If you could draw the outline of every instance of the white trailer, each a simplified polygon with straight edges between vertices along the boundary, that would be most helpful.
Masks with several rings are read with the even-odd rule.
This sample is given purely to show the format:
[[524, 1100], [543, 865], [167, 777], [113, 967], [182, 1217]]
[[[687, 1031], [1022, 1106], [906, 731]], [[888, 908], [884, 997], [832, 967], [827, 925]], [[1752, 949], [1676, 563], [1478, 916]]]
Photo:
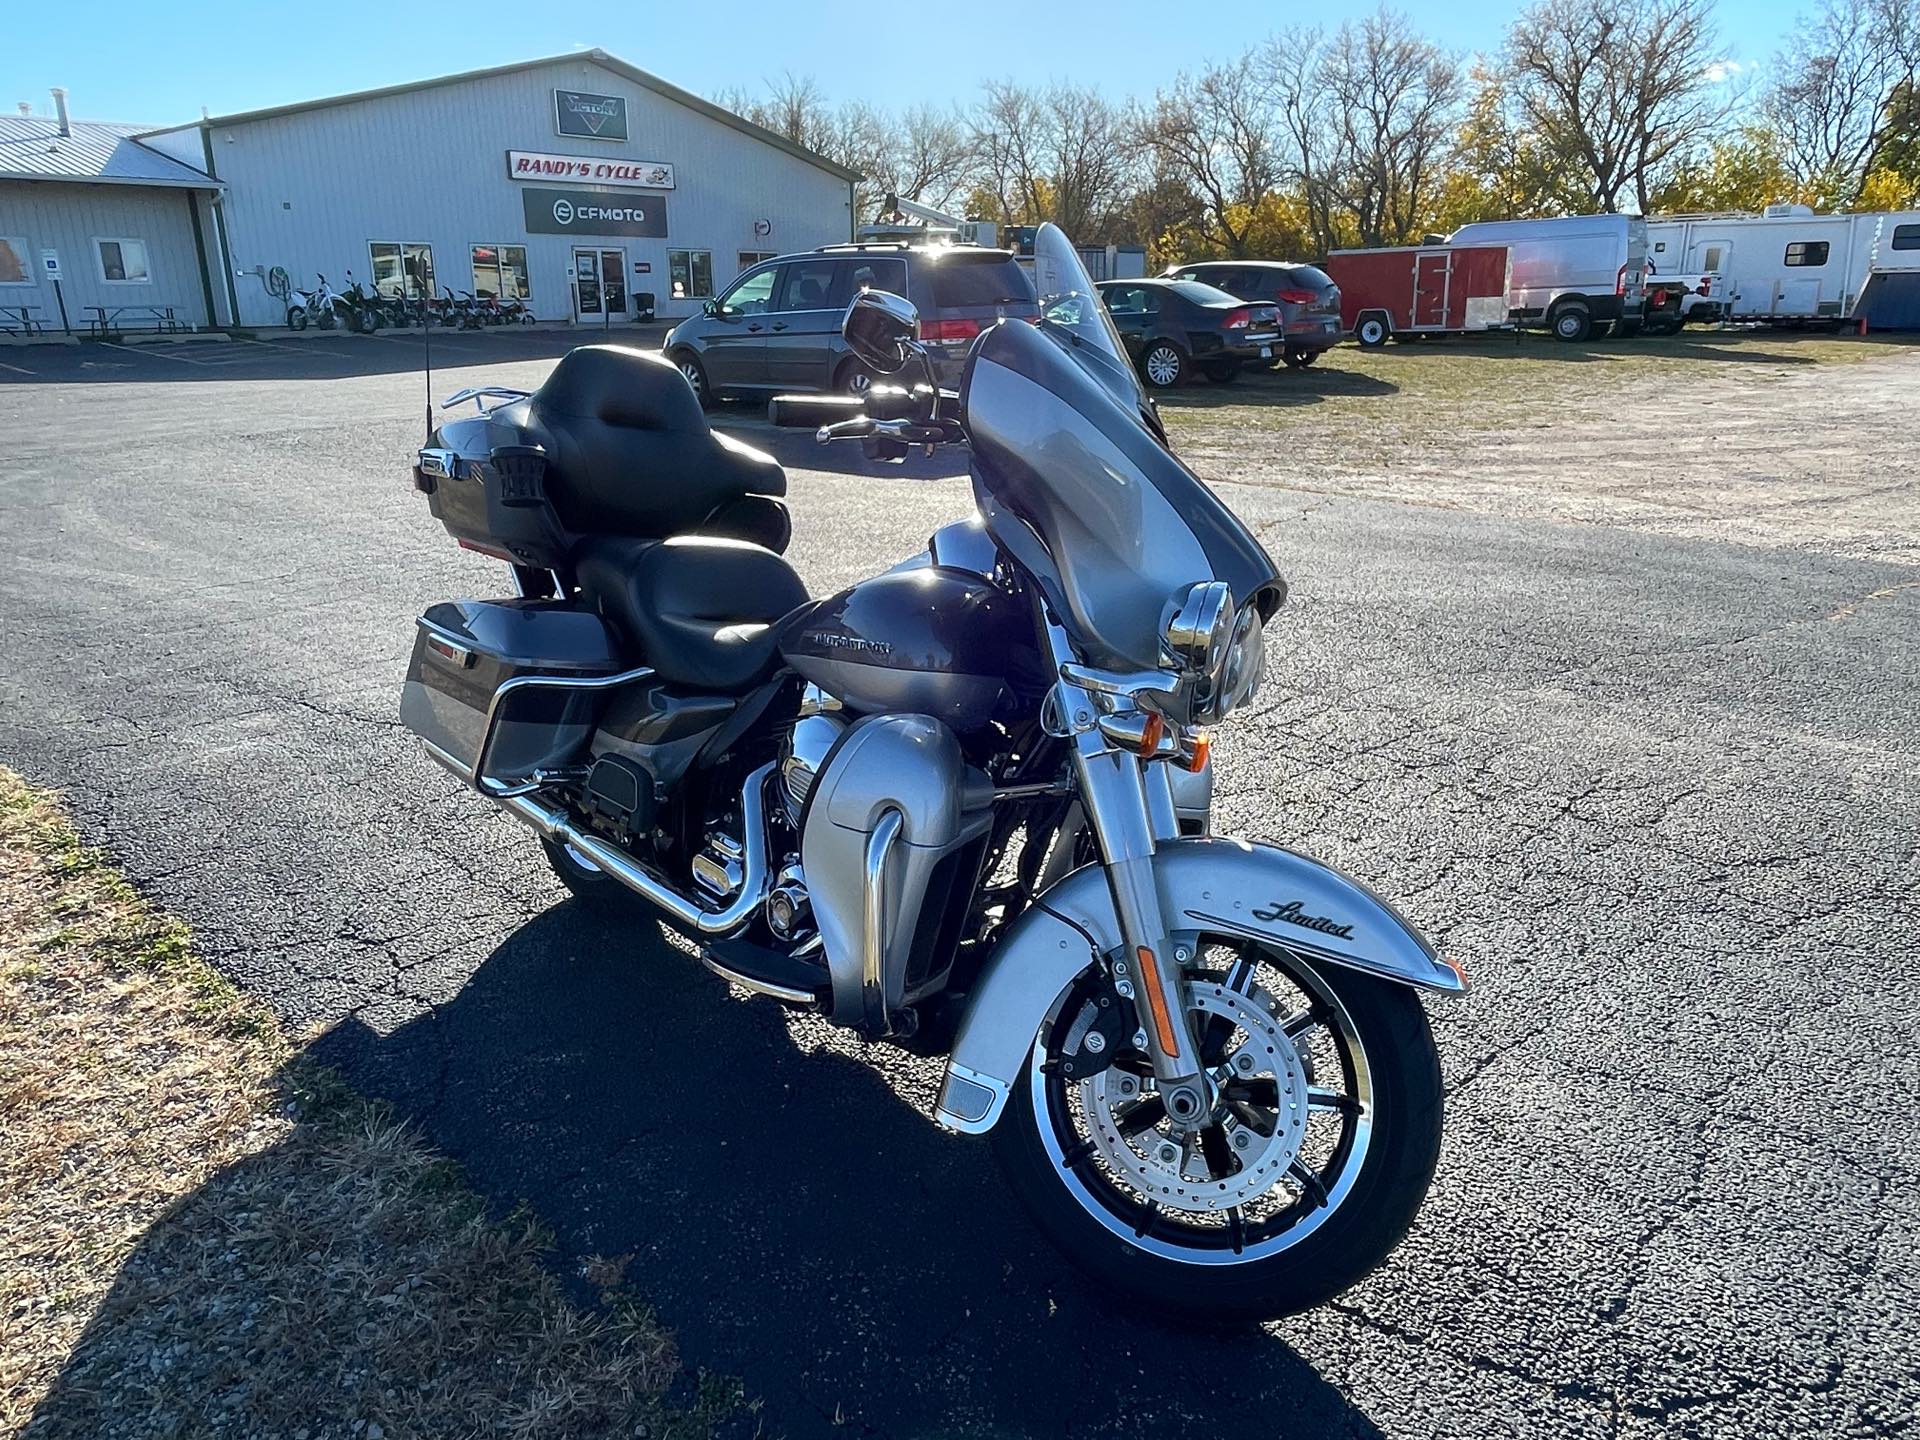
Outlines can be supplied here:
[[1760, 214], [1742, 213], [1661, 217], [1648, 220], [1649, 259], [1657, 276], [1682, 276], [1707, 293], [1688, 293], [1683, 300], [1684, 318], [1801, 323], [1824, 321], [1839, 323], [1851, 319], [1867, 281], [1876, 237], [1883, 225], [1920, 224], [1920, 212], [1820, 215], [1804, 205], [1773, 205]]

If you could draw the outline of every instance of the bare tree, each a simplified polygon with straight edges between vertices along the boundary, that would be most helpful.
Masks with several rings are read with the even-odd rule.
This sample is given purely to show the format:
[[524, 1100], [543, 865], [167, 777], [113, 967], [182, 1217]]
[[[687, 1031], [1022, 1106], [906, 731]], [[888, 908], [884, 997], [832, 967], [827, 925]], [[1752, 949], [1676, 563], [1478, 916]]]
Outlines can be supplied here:
[[1046, 204], [1041, 171], [1040, 151], [1046, 122], [1043, 102], [1037, 93], [1010, 80], [988, 81], [971, 120], [971, 147], [974, 155], [976, 187], [990, 194], [999, 212], [994, 218], [1004, 226], [1033, 223], [1044, 217]]
[[1125, 113], [1094, 90], [1057, 84], [1046, 93], [1043, 104], [1043, 132], [1038, 146], [1050, 197], [1046, 215], [1076, 241], [1087, 243], [1103, 238], [1108, 221], [1123, 200], [1121, 192], [1128, 176], [1132, 127], [1126, 122]]
[[812, 76], [796, 76], [789, 70], [777, 80], [764, 81], [764, 93], [756, 98], [737, 86], [721, 94], [720, 105], [793, 142], [824, 154], [832, 139], [833, 119], [825, 97]]
[[1414, 32], [1406, 17], [1383, 8], [1357, 26], [1343, 23], [1317, 66], [1322, 105], [1337, 133], [1341, 166], [1331, 181], [1351, 214], [1360, 242], [1374, 246], [1415, 238], [1430, 209], [1442, 165], [1461, 120], [1462, 77], [1458, 60]]
[[1142, 136], [1163, 175], [1181, 184], [1201, 202], [1201, 230], [1207, 239], [1237, 256], [1244, 254], [1256, 209], [1275, 191], [1282, 173], [1269, 87], [1252, 55], [1233, 62], [1211, 66], [1194, 76], [1181, 76], [1170, 89], [1160, 92], [1142, 128]]
[[1317, 28], [1285, 32], [1269, 41], [1261, 60], [1273, 108], [1278, 142], [1286, 147], [1287, 160], [1282, 174], [1297, 190], [1305, 208], [1308, 230], [1315, 245], [1322, 253], [1340, 244], [1341, 178], [1352, 164], [1346, 130], [1327, 105], [1323, 87], [1324, 36]]
[[1507, 73], [1523, 116], [1550, 149], [1577, 159], [1590, 182], [1590, 203], [1610, 212], [1630, 197], [1643, 209], [1662, 168], [1695, 149], [1715, 132], [1735, 104], [1731, 87], [1714, 85], [1710, 72], [1717, 59], [1711, 0], [1543, 0], [1519, 16], [1509, 33], [1504, 54]]
[[1901, 96], [1913, 93], [1920, 59], [1920, 0], [1828, 0], [1811, 20], [1804, 17], [1774, 66], [1778, 77], [1766, 97], [1764, 114], [1778, 137], [1785, 160], [1796, 181], [1829, 202], [1843, 204], [1856, 198], [1867, 175], [1880, 164], [1901, 127]]
[[947, 210], [965, 185], [974, 153], [964, 119], [952, 110], [940, 110], [928, 104], [908, 108], [895, 127], [891, 166], [885, 171], [893, 194], [916, 200]]

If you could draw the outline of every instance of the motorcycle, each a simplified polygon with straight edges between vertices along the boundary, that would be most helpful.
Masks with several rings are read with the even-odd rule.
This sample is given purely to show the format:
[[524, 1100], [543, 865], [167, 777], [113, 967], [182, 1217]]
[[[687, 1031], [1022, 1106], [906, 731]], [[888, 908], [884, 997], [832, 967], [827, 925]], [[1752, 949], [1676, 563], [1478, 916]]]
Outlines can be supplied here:
[[289, 329], [304, 330], [311, 322], [321, 329], [331, 329], [340, 323], [345, 306], [342, 297], [332, 290], [324, 275], [317, 275], [318, 285], [311, 292], [290, 291], [287, 318]]
[[1360, 882], [1289, 849], [1212, 834], [1209, 728], [1248, 706], [1265, 674], [1265, 635], [1287, 588], [1259, 541], [1177, 457], [1077, 254], [1058, 228], [1042, 226], [1034, 246], [1039, 319], [997, 322], [973, 340], [958, 392], [938, 390], [911, 303], [863, 290], [842, 320], [847, 346], [883, 382], [833, 408], [821, 441], [857, 440], [878, 460], [964, 444], [977, 514], [934, 532], [925, 551], [828, 598], [811, 598], [782, 555], [791, 533], [782, 468], [769, 456], [709, 430], [694, 392], [663, 356], [603, 344], [572, 350], [536, 391], [463, 390], [417, 456], [413, 481], [453, 539], [510, 565], [516, 596], [434, 604], [419, 618], [400, 711], [433, 760], [533, 830], [560, 881], [583, 901], [628, 912], [639, 901], [694, 941], [706, 967], [744, 990], [812, 1011], [866, 1039], [945, 1059], [933, 1120], [954, 1132], [989, 1136], [1009, 1183], [1057, 1246], [1099, 1281], [1165, 1314], [1216, 1324], [1267, 1319], [1327, 1301], [1382, 1263], [1411, 1226], [1435, 1167], [1441, 1132], [1441, 1078], [1420, 992], [1461, 993], [1464, 975]]
[[347, 317], [349, 329], [362, 334], [373, 334], [387, 322], [387, 308], [384, 300], [377, 292], [366, 289], [350, 270], [346, 272], [347, 287], [337, 298]]

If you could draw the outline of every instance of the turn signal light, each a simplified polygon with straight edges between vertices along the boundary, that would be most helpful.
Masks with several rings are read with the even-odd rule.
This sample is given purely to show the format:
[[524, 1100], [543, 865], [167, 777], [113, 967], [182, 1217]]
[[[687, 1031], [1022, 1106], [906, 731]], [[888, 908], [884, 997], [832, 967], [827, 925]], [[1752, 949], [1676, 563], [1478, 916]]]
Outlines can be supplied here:
[[1098, 721], [1099, 728], [1105, 738], [1116, 747], [1144, 757], [1151, 757], [1158, 748], [1165, 733], [1165, 722], [1157, 713], [1142, 710], [1129, 714], [1104, 716]]
[[1183, 767], [1190, 772], [1197, 773], [1206, 768], [1210, 760], [1210, 748], [1211, 738], [1209, 732], [1199, 731], [1192, 735], [1189, 748], [1185, 749], [1179, 758]]

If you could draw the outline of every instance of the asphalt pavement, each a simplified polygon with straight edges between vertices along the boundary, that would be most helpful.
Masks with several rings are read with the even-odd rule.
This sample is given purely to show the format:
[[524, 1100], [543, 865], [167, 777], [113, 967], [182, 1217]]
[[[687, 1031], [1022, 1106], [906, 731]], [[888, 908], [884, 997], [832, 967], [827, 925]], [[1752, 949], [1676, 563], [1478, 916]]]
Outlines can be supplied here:
[[[1192, 1335], [1120, 1308], [1080, 1282], [1026, 1224], [980, 1142], [945, 1135], [924, 1118], [936, 1068], [730, 992], [648, 923], [617, 927], [566, 901], [529, 836], [427, 762], [395, 717], [414, 616], [434, 599], [502, 590], [500, 567], [455, 549], [406, 480], [423, 419], [417, 336], [239, 345], [0, 350], [0, 761], [67, 790], [81, 823], [149, 893], [190, 922], [210, 959], [279, 1009], [362, 1088], [392, 1098], [504, 1208], [525, 1199], [556, 1231], [560, 1267], [623, 1253], [693, 1368], [741, 1377], [773, 1433], [794, 1436], [1572, 1436], [1894, 1434], [1920, 1405], [1916, 882], [1920, 882], [1920, 572], [1904, 566], [1252, 486], [1223, 489], [1287, 570], [1294, 594], [1270, 634], [1269, 692], [1218, 736], [1219, 825], [1317, 853], [1389, 895], [1472, 975], [1472, 996], [1431, 1006], [1450, 1092], [1446, 1143], [1423, 1219], [1387, 1267], [1333, 1307], [1252, 1333]], [[970, 504], [951, 456], [882, 471], [733, 415], [722, 420], [793, 465], [794, 561], [817, 591], [886, 567]], [[567, 336], [435, 336], [436, 386], [538, 380]]]

